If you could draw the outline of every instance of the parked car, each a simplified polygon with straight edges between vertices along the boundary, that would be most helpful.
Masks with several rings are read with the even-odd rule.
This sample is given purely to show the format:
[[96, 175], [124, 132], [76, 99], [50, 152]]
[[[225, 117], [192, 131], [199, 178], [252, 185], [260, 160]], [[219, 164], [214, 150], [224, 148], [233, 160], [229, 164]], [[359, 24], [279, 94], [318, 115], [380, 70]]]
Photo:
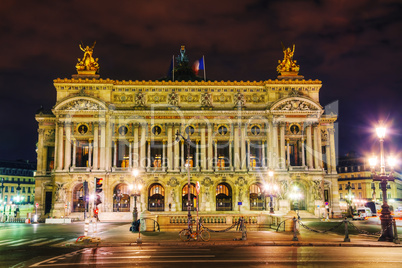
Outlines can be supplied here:
[[364, 220], [368, 217], [371, 217], [372, 215], [371, 209], [367, 207], [363, 207], [361, 208], [357, 208], [353, 215], [353, 220]]

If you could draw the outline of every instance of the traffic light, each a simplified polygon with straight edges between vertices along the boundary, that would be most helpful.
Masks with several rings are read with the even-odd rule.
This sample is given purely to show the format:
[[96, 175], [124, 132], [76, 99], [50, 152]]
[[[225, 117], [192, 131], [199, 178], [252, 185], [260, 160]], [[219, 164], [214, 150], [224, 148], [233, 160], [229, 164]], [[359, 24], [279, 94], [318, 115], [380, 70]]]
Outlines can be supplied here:
[[104, 190], [102, 189], [103, 183], [103, 178], [95, 178], [96, 180], [96, 193], [100, 193]]

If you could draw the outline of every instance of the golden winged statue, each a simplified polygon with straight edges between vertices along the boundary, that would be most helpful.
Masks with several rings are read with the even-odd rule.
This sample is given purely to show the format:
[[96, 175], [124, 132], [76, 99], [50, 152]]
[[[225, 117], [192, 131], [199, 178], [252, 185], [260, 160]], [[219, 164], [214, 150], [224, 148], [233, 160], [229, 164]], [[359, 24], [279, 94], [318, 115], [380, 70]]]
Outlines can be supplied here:
[[284, 55], [284, 59], [281, 61], [282, 60], [278, 60], [279, 66], [278, 64], [277, 69], [278, 73], [282, 74], [285, 73], [293, 73], [297, 74], [300, 69], [299, 65], [296, 65], [297, 60], [293, 60], [293, 57], [295, 49], [295, 44], [293, 44], [293, 49], [289, 48], [291, 47], [286, 48], [281, 42]]
[[82, 43], [79, 45], [80, 49], [84, 52], [84, 55], [82, 59], [78, 58], [78, 63], [76, 64], [76, 68], [79, 74], [94, 74], [99, 71], [99, 67], [98, 58], [94, 59], [92, 55], [93, 55], [93, 51], [96, 43], [96, 40], [91, 47], [86, 45], [84, 49], [84, 45]]

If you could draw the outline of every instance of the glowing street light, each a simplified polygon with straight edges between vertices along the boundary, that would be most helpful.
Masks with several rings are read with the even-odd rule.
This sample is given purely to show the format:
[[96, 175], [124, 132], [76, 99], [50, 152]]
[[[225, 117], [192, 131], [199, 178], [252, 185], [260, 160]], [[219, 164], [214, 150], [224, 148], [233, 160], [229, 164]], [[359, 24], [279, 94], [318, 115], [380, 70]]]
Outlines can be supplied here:
[[136, 169], [135, 168], [132, 172], [133, 177], [134, 175], [134, 180], [133, 184], [129, 185], [130, 191], [131, 191], [131, 195], [134, 196], [134, 200], [133, 219], [133, 227], [134, 225], [138, 218], [137, 201], [137, 196], [140, 196], [140, 192], [142, 188], [142, 185], [140, 181], [136, 179], [139, 174], [139, 171]]
[[[270, 213], [273, 214], [274, 214], [273, 201], [273, 196], [277, 194], [279, 191], [279, 187], [274, 181], [274, 173], [271, 169], [269, 172], [268, 170], [269, 181], [271, 182], [264, 184], [264, 191], [269, 194], [270, 198]], [[264, 201], [265, 203], [265, 200]]]
[[379, 181], [381, 186], [383, 201], [382, 210], [380, 218], [381, 221], [382, 233], [378, 241], [393, 241], [392, 218], [391, 213], [389, 210], [389, 206], [387, 202], [387, 185], [389, 181], [394, 181], [394, 177], [392, 176], [394, 165], [395, 167], [396, 161], [393, 157], [388, 160], [388, 165], [391, 169], [391, 171], [387, 176], [385, 169], [384, 147], [383, 145], [385, 137], [386, 131], [386, 127], [377, 127], [376, 132], [380, 142], [380, 172], [378, 175], [375, 170], [377, 162], [375, 157], [369, 159], [369, 163], [372, 169], [373, 177], [373, 181]]

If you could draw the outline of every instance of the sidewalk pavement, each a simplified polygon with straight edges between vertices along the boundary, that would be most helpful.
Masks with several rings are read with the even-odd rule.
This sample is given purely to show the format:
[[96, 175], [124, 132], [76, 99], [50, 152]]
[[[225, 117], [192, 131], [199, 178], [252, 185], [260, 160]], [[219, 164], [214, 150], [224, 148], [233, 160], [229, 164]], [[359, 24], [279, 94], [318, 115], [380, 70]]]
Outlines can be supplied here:
[[[326, 234], [312, 232], [301, 228], [300, 232], [297, 236], [299, 241], [292, 241], [293, 236], [293, 232], [276, 232], [275, 230], [265, 231], [259, 231], [247, 232], [247, 240], [241, 241], [242, 233], [233, 231], [225, 232], [211, 232], [210, 240], [207, 242], [191, 240], [187, 242], [180, 241], [179, 232], [141, 232], [140, 236], [141, 238], [141, 246], [179, 246], [187, 247], [192, 246], [197, 247], [220, 246], [331, 246], [354, 247], [402, 247], [402, 245], [391, 242], [379, 242], [377, 236], [359, 235], [349, 235], [350, 242], [343, 242], [345, 236], [333, 233], [324, 233]], [[100, 233], [94, 236], [101, 238], [101, 242], [96, 244], [92, 242], [84, 246], [93, 246], [95, 245], [103, 247], [116, 246], [135, 246], [140, 245], [136, 242], [139, 236], [139, 232], [133, 233], [129, 231], [131, 224], [127, 224], [116, 227]], [[82, 244], [73, 244], [76, 245], [84, 245]]]

